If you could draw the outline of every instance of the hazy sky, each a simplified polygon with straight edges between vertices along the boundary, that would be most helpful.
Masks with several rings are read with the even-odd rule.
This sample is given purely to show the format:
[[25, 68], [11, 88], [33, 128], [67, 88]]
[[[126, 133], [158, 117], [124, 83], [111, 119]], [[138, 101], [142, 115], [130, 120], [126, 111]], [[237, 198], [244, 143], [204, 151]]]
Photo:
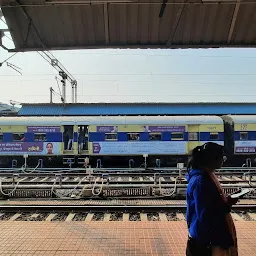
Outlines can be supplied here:
[[[78, 102], [208, 102], [255, 102], [256, 96], [256, 49], [211, 49], [189, 50], [118, 50], [92, 50], [58, 51], [52, 52], [78, 82]], [[5, 64], [0, 69], [0, 83], [1, 87], [0, 102], [8, 103], [12, 100], [23, 102], [49, 102], [49, 87], [53, 87], [55, 91], [59, 91], [55, 78], [58, 72], [36, 52], [19, 53], [7, 61], [21, 68], [22, 76]], [[0, 48], [0, 62], [13, 55]], [[68, 83], [67, 90], [67, 100], [71, 103], [71, 87]], [[12, 43], [6, 36], [3, 41], [7, 47], [12, 47]], [[54, 97], [54, 102], [60, 102], [59, 97]], [[0, 21], [0, 28], [6, 27], [4, 23]]]

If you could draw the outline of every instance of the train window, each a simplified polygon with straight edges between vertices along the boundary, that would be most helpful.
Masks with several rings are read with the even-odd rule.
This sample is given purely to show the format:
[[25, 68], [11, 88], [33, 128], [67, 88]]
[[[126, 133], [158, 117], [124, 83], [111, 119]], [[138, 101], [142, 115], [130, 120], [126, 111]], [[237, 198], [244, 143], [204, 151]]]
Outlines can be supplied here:
[[105, 140], [117, 140], [117, 133], [106, 133], [105, 136]]
[[3, 139], [3, 134], [0, 134], [0, 140], [2, 143]]
[[248, 140], [248, 132], [240, 132], [240, 140]]
[[25, 138], [24, 133], [13, 133], [12, 140], [15, 141], [24, 141]]
[[46, 141], [46, 134], [44, 133], [35, 133], [34, 136], [34, 141]]
[[174, 140], [183, 140], [184, 138], [184, 133], [177, 132], [173, 132], [172, 134], [171, 132], [171, 139]]
[[135, 141], [140, 140], [140, 134], [138, 133], [128, 133], [127, 136], [128, 136], [128, 140], [131, 141]]
[[210, 140], [218, 140], [219, 138], [219, 134], [217, 133], [210, 133]]
[[161, 133], [150, 133], [149, 136], [149, 140], [154, 141], [161, 141], [162, 138]]
[[196, 132], [190, 132], [189, 135], [189, 141], [197, 141], [198, 139], [198, 133]]

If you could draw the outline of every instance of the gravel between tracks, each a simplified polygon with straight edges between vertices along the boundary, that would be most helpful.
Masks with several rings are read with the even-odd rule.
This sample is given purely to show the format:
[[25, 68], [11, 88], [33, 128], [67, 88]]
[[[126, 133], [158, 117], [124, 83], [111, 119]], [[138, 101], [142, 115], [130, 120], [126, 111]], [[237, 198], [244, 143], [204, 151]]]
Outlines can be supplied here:
[[15, 214], [6, 212], [5, 214], [4, 212], [4, 214], [0, 216], [0, 220], [4, 221], [7, 220], [8, 220]]
[[138, 213], [130, 213], [129, 220], [132, 221], [141, 221], [140, 216], [140, 214]]
[[123, 217], [123, 213], [117, 212], [113, 213], [112, 213], [110, 217], [110, 221], [122, 221]]
[[160, 220], [159, 215], [158, 213], [148, 213], [147, 216], [148, 220], [151, 221], [159, 221]]
[[86, 218], [88, 214], [87, 212], [85, 213], [76, 213], [76, 214], [73, 219], [73, 221], [84, 221]]
[[57, 213], [57, 215], [50, 221], [64, 221], [68, 215], [68, 213]]
[[178, 219], [175, 212], [171, 212], [166, 214], [168, 221], [177, 221]]
[[98, 212], [100, 213], [95, 213], [92, 219], [92, 221], [103, 221], [104, 217], [104, 213], [102, 212]]

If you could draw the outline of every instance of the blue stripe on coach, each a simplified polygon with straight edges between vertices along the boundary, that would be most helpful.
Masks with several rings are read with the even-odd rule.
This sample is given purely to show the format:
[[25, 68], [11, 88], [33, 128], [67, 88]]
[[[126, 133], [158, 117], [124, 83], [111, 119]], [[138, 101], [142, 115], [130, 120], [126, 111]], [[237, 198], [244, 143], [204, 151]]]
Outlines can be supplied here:
[[200, 132], [200, 141], [223, 141], [224, 139], [224, 132], [215, 132], [219, 135], [217, 140], [211, 140], [210, 138], [210, 134], [212, 133], [208, 132]]

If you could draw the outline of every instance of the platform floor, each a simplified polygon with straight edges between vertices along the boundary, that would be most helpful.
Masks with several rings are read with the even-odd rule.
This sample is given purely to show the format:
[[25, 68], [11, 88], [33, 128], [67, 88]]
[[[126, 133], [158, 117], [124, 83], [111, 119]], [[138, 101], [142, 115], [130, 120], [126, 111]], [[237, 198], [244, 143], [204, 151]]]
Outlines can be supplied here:
[[[163, 255], [184, 256], [187, 236], [186, 224], [185, 221], [129, 222], [122, 221], [116, 222], [44, 222], [6, 221], [0, 221], [0, 256], [19, 255], [64, 255], [68, 256], [79, 255], [107, 255], [111, 256], [138, 255]], [[239, 251], [239, 256], [256, 256], [255, 244], [256, 242], [256, 221], [235, 221], [238, 233]]]

